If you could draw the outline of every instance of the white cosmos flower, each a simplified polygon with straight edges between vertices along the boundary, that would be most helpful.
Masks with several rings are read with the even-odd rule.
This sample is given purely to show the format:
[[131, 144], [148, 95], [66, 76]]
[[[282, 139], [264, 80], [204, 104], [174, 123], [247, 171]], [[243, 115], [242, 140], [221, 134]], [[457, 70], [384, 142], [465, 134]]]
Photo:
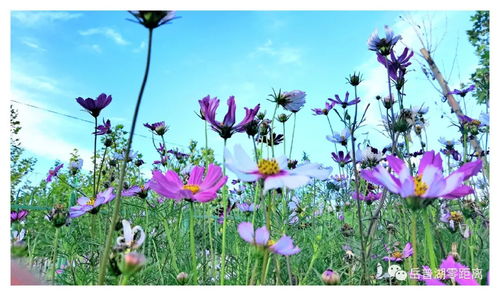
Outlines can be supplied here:
[[[123, 235], [117, 238], [116, 242], [118, 246], [127, 248], [132, 250], [137, 249], [142, 245], [145, 240], [146, 236], [141, 226], [136, 226], [132, 228], [130, 222], [124, 219], [122, 220], [123, 230]], [[137, 232], [138, 236], [136, 237]]]
[[227, 148], [225, 151], [225, 157], [226, 167], [238, 176], [241, 181], [248, 182], [252, 182], [260, 179], [264, 179], [264, 193], [271, 189], [280, 188], [284, 188], [295, 189], [308, 184], [313, 177], [321, 180], [325, 179], [330, 175], [332, 168], [322, 168], [320, 164], [314, 163], [307, 163], [299, 166], [295, 169], [289, 170], [286, 156], [270, 159], [262, 159], [257, 163], [250, 158], [250, 157], [239, 144], [234, 146], [234, 156]]

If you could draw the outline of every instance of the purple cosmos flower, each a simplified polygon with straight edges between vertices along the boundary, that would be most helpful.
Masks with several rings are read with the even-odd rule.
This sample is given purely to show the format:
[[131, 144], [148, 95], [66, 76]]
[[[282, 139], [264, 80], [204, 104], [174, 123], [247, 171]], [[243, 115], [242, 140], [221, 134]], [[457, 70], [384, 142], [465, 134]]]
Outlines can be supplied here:
[[480, 159], [463, 165], [457, 170], [445, 178], [443, 175], [442, 160], [440, 154], [436, 153], [432, 150], [425, 153], [420, 162], [417, 175], [411, 176], [410, 170], [404, 161], [396, 157], [389, 155], [386, 158], [390, 166], [397, 176], [390, 173], [380, 164], [373, 169], [366, 169], [360, 171], [361, 176], [369, 182], [385, 187], [390, 191], [399, 195], [404, 198], [408, 197], [423, 198], [435, 198], [442, 197], [448, 199], [458, 198], [472, 193], [475, 191], [470, 187], [462, 183], [476, 174], [482, 169], [482, 162]]
[[13, 222], [20, 221], [24, 220], [29, 213], [29, 211], [25, 210], [20, 210], [18, 211], [11, 211], [10, 218], [11, 216], [11, 223]]
[[77, 205], [69, 208], [70, 218], [75, 218], [80, 216], [88, 212], [95, 214], [97, 213], [100, 206], [108, 203], [113, 200], [116, 196], [111, 192], [115, 189], [112, 187], [110, 187], [104, 191], [97, 194], [96, 198], [80, 197], [77, 201]]
[[398, 251], [394, 251], [390, 256], [387, 256], [383, 257], [383, 260], [388, 261], [390, 260], [392, 262], [401, 262], [405, 259], [413, 255], [413, 249], [411, 243], [408, 242], [405, 246], [402, 252]]
[[384, 55], [388, 55], [394, 46], [402, 37], [399, 35], [394, 36], [394, 32], [387, 25], [384, 27], [385, 31], [386, 37], [381, 39], [378, 35], [378, 30], [376, 29], [371, 35], [368, 40], [368, 46], [369, 50], [378, 52]]
[[103, 109], [110, 104], [112, 100], [112, 96], [111, 95], [107, 96], [106, 94], [102, 93], [95, 100], [91, 98], [84, 99], [81, 97], [79, 97], [75, 100], [84, 108], [94, 117], [98, 117], [102, 109]]
[[351, 134], [350, 130], [348, 128], [344, 128], [341, 132], [340, 134], [336, 132], [332, 135], [327, 135], [326, 138], [329, 141], [334, 143], [338, 143], [346, 147], [348, 139], [350, 138]]
[[360, 98], [359, 97], [354, 99], [354, 100], [349, 101], [349, 92], [346, 92], [344, 100], [341, 100], [338, 94], [335, 95], [335, 99], [329, 98], [327, 99], [330, 101], [336, 104], [340, 104], [344, 109], [348, 107], [346, 106], [354, 105], [360, 102]]
[[109, 134], [112, 132], [111, 129], [111, 124], [109, 119], [105, 121], [103, 119], [103, 125], [98, 125], [97, 127], [97, 131], [92, 134], [101, 135]]
[[290, 189], [294, 189], [308, 184], [313, 177], [321, 180], [325, 179], [330, 175], [332, 168], [323, 169], [319, 164], [313, 163], [309, 163], [299, 166], [293, 170], [289, 170], [286, 156], [282, 156], [276, 159], [262, 159], [256, 164], [238, 143], [234, 148], [234, 155], [226, 148], [225, 154], [226, 156], [226, 164], [227, 168], [237, 175], [240, 180], [247, 182], [253, 182], [263, 178], [264, 182], [264, 193], [271, 189], [285, 187]]
[[160, 136], [164, 135], [168, 130], [168, 125], [167, 127], [164, 121], [160, 121], [162, 122], [151, 123], [153, 124], [145, 123], [144, 126], [146, 127], [156, 134]]
[[170, 23], [174, 19], [179, 18], [175, 16], [176, 12], [174, 11], [129, 11], [136, 19], [140, 24], [149, 29], [154, 29], [154, 28]]
[[162, 156], [160, 160], [157, 160], [153, 161], [153, 164], [160, 165], [162, 165], [166, 167], [168, 162], [169, 158], [168, 156]]
[[461, 155], [458, 151], [453, 148], [449, 149], [445, 148], [447, 149], [440, 149], [440, 152], [447, 156], [452, 156], [455, 161], [457, 161], [461, 160]]
[[46, 179], [46, 182], [51, 182], [53, 177], [57, 176], [57, 175], [59, 171], [63, 166], [63, 164], [60, 164], [53, 169], [54, 170], [49, 170], [48, 175]]
[[[402, 78], [406, 72], [406, 68], [411, 65], [410, 59], [414, 53], [405, 47], [403, 53], [398, 57], [395, 56], [394, 51], [391, 50], [390, 55], [391, 58], [386, 60], [386, 56], [384, 56], [377, 52], [377, 60], [388, 69], [389, 76], [394, 80], [397, 80]], [[411, 52], [408, 54], [409, 50]]]
[[175, 159], [178, 159], [179, 160], [187, 158], [191, 155], [184, 153], [183, 153], [177, 150], [175, 150], [171, 149], [166, 152], [172, 154], [177, 158]]
[[283, 95], [285, 99], [285, 104], [283, 104], [283, 108], [294, 113], [298, 112], [304, 105], [305, 103], [305, 99], [306, 93], [302, 91], [298, 90], [293, 90], [295, 91], [284, 92]]
[[489, 113], [481, 112], [479, 116], [480, 122], [481, 120], [481, 125], [485, 126], [489, 126], [490, 124], [490, 115]]
[[217, 192], [226, 182], [228, 178], [227, 176], [223, 176], [222, 170], [218, 165], [210, 164], [204, 179], [203, 176], [205, 168], [200, 166], [195, 166], [191, 171], [187, 184], [184, 184], [178, 175], [172, 170], [170, 170], [164, 174], [157, 170], [153, 170], [153, 176], [149, 184], [150, 189], [167, 198], [178, 200], [185, 199], [203, 203], [213, 201], [217, 196]]
[[[450, 255], [445, 259], [441, 261], [440, 270], [445, 270], [444, 279], [452, 281], [460, 285], [481, 285], [473, 278], [470, 268], [455, 261], [452, 255]], [[420, 281], [424, 281], [428, 285], [446, 285], [441, 279], [434, 278], [432, 277], [433, 271], [427, 266], [423, 266], [424, 273], [430, 276], [426, 277], [428, 276], [419, 275], [418, 278]]]
[[260, 107], [260, 103], [253, 109], [249, 109], [245, 107], [246, 114], [243, 120], [239, 124], [235, 125], [235, 118], [236, 106], [234, 96], [232, 96], [227, 100], [228, 107], [228, 111], [225, 116], [223, 122], [220, 122], [215, 119], [216, 114], [219, 104], [219, 100], [216, 98], [209, 99], [212, 100], [208, 104], [202, 100], [198, 102], [200, 102], [201, 113], [205, 116], [206, 121], [210, 123], [213, 130], [217, 132], [223, 139], [227, 139], [231, 137], [235, 132], [245, 132], [245, 126], [253, 120], [257, 113]]
[[353, 192], [352, 195], [353, 199], [368, 202], [366, 203], [371, 203], [374, 201], [379, 200], [382, 196], [382, 192], [376, 193], [370, 192], [366, 195], [360, 194], [356, 194], [356, 192]]
[[200, 106], [200, 114], [198, 115], [202, 120], [206, 120], [206, 117], [204, 113], [205, 111], [210, 110], [214, 108], [218, 108], [214, 105], [217, 105], [218, 107], [219, 100], [216, 98], [218, 97], [210, 98], [210, 96], [208, 95], [203, 98], [203, 99], [198, 101]]
[[348, 151], [345, 155], [344, 152], [345, 151], [341, 151], [337, 154], [334, 152], [331, 153], [332, 157], [332, 158], [335, 162], [339, 163], [340, 167], [344, 167], [346, 164], [351, 162], [351, 157]]
[[237, 206], [240, 211], [245, 212], [254, 212], [259, 206], [252, 203], [238, 203]]
[[467, 93], [473, 91], [475, 89], [475, 85], [472, 85], [467, 88], [461, 90], [455, 89], [447, 94], [447, 95], [456, 94], [462, 96], [460, 97], [465, 97]]
[[318, 108], [310, 109], [313, 111], [313, 115], [328, 115], [331, 109], [335, 106], [335, 102], [330, 103], [326, 102], [325, 103], [325, 108], [321, 109], [322, 108]]
[[252, 223], [248, 222], [243, 222], [238, 225], [238, 232], [241, 238], [249, 243], [268, 250], [276, 254], [287, 256], [296, 254], [300, 252], [300, 248], [293, 245], [293, 240], [287, 236], [283, 236], [276, 242], [269, 240], [270, 236], [269, 232], [265, 226], [259, 228], [254, 231], [254, 227]]
[[138, 194], [142, 191], [142, 188], [140, 186], [134, 185], [127, 189], [123, 190], [121, 196], [128, 196], [126, 197], [134, 196]]

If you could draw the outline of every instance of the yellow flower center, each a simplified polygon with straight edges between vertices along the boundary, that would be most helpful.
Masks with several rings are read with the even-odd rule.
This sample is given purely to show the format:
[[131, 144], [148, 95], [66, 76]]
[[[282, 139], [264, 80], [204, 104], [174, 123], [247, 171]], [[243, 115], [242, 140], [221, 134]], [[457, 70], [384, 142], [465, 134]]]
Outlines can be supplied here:
[[185, 185], [183, 187], [184, 190], [188, 190], [192, 192], [194, 194], [195, 194], [200, 191], [200, 187], [198, 185], [194, 185], [189, 184]]
[[474, 125], [476, 125], [478, 126], [482, 123], [478, 120], [472, 120], [471, 124], [472, 123]]
[[86, 205], [90, 205], [93, 206], [95, 202], [95, 199], [89, 199], [89, 200], [86, 204]]
[[423, 176], [419, 175], [415, 177], [414, 178], [415, 194], [417, 196], [422, 196], [427, 191], [428, 187], [428, 185], [422, 181], [422, 177]]
[[276, 174], [280, 172], [280, 169], [277, 161], [274, 159], [270, 160], [262, 159], [258, 161], [258, 169], [261, 174], [268, 175], [272, 175]]
[[270, 247], [276, 243], [274, 240], [270, 240], [267, 242], [267, 246]]
[[396, 251], [392, 253], [392, 257], [401, 259], [403, 258], [403, 254], [401, 252], [397, 251]]
[[450, 211], [451, 220], [453, 220], [455, 222], [461, 222], [463, 221], [463, 217], [461, 213], [456, 211], [452, 211], [451, 213]]

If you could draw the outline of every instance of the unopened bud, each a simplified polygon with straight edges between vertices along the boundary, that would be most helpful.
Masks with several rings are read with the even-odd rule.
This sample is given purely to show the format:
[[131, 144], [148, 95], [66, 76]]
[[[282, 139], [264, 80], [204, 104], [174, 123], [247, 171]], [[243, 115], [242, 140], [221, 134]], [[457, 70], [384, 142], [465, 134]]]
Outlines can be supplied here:
[[325, 285], [338, 285], [340, 282], [340, 277], [337, 272], [336, 272], [331, 269], [327, 269], [322, 275], [322, 280]]
[[182, 272], [177, 275], [176, 279], [178, 283], [178, 284], [183, 285], [185, 285], [188, 281], [189, 277], [187, 273], [183, 272]]
[[145, 265], [146, 261], [146, 257], [142, 254], [135, 252], [131, 252], [122, 256], [121, 260], [119, 264], [119, 268], [122, 273], [126, 275], [131, 275], [137, 272], [138, 271]]

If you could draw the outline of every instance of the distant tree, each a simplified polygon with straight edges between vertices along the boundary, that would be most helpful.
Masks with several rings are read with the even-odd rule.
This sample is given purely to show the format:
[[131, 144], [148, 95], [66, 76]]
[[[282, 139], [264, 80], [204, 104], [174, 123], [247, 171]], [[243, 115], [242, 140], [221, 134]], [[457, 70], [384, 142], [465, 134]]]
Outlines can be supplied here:
[[479, 57], [479, 66], [474, 73], [471, 74], [471, 79], [476, 86], [477, 91], [474, 94], [479, 104], [489, 104], [489, 11], [478, 11], [470, 18], [473, 23], [472, 29], [467, 31], [467, 34], [471, 43], [475, 48], [476, 55]]
[[29, 185], [27, 183], [20, 187], [21, 182], [23, 181], [23, 177], [32, 171], [36, 162], [36, 159], [31, 157], [27, 158], [22, 157], [24, 150], [21, 145], [18, 135], [21, 129], [21, 122], [17, 119], [18, 115], [18, 111], [11, 106], [10, 107], [11, 111], [10, 116], [10, 153], [11, 175], [11, 201], [16, 198], [16, 190]]

